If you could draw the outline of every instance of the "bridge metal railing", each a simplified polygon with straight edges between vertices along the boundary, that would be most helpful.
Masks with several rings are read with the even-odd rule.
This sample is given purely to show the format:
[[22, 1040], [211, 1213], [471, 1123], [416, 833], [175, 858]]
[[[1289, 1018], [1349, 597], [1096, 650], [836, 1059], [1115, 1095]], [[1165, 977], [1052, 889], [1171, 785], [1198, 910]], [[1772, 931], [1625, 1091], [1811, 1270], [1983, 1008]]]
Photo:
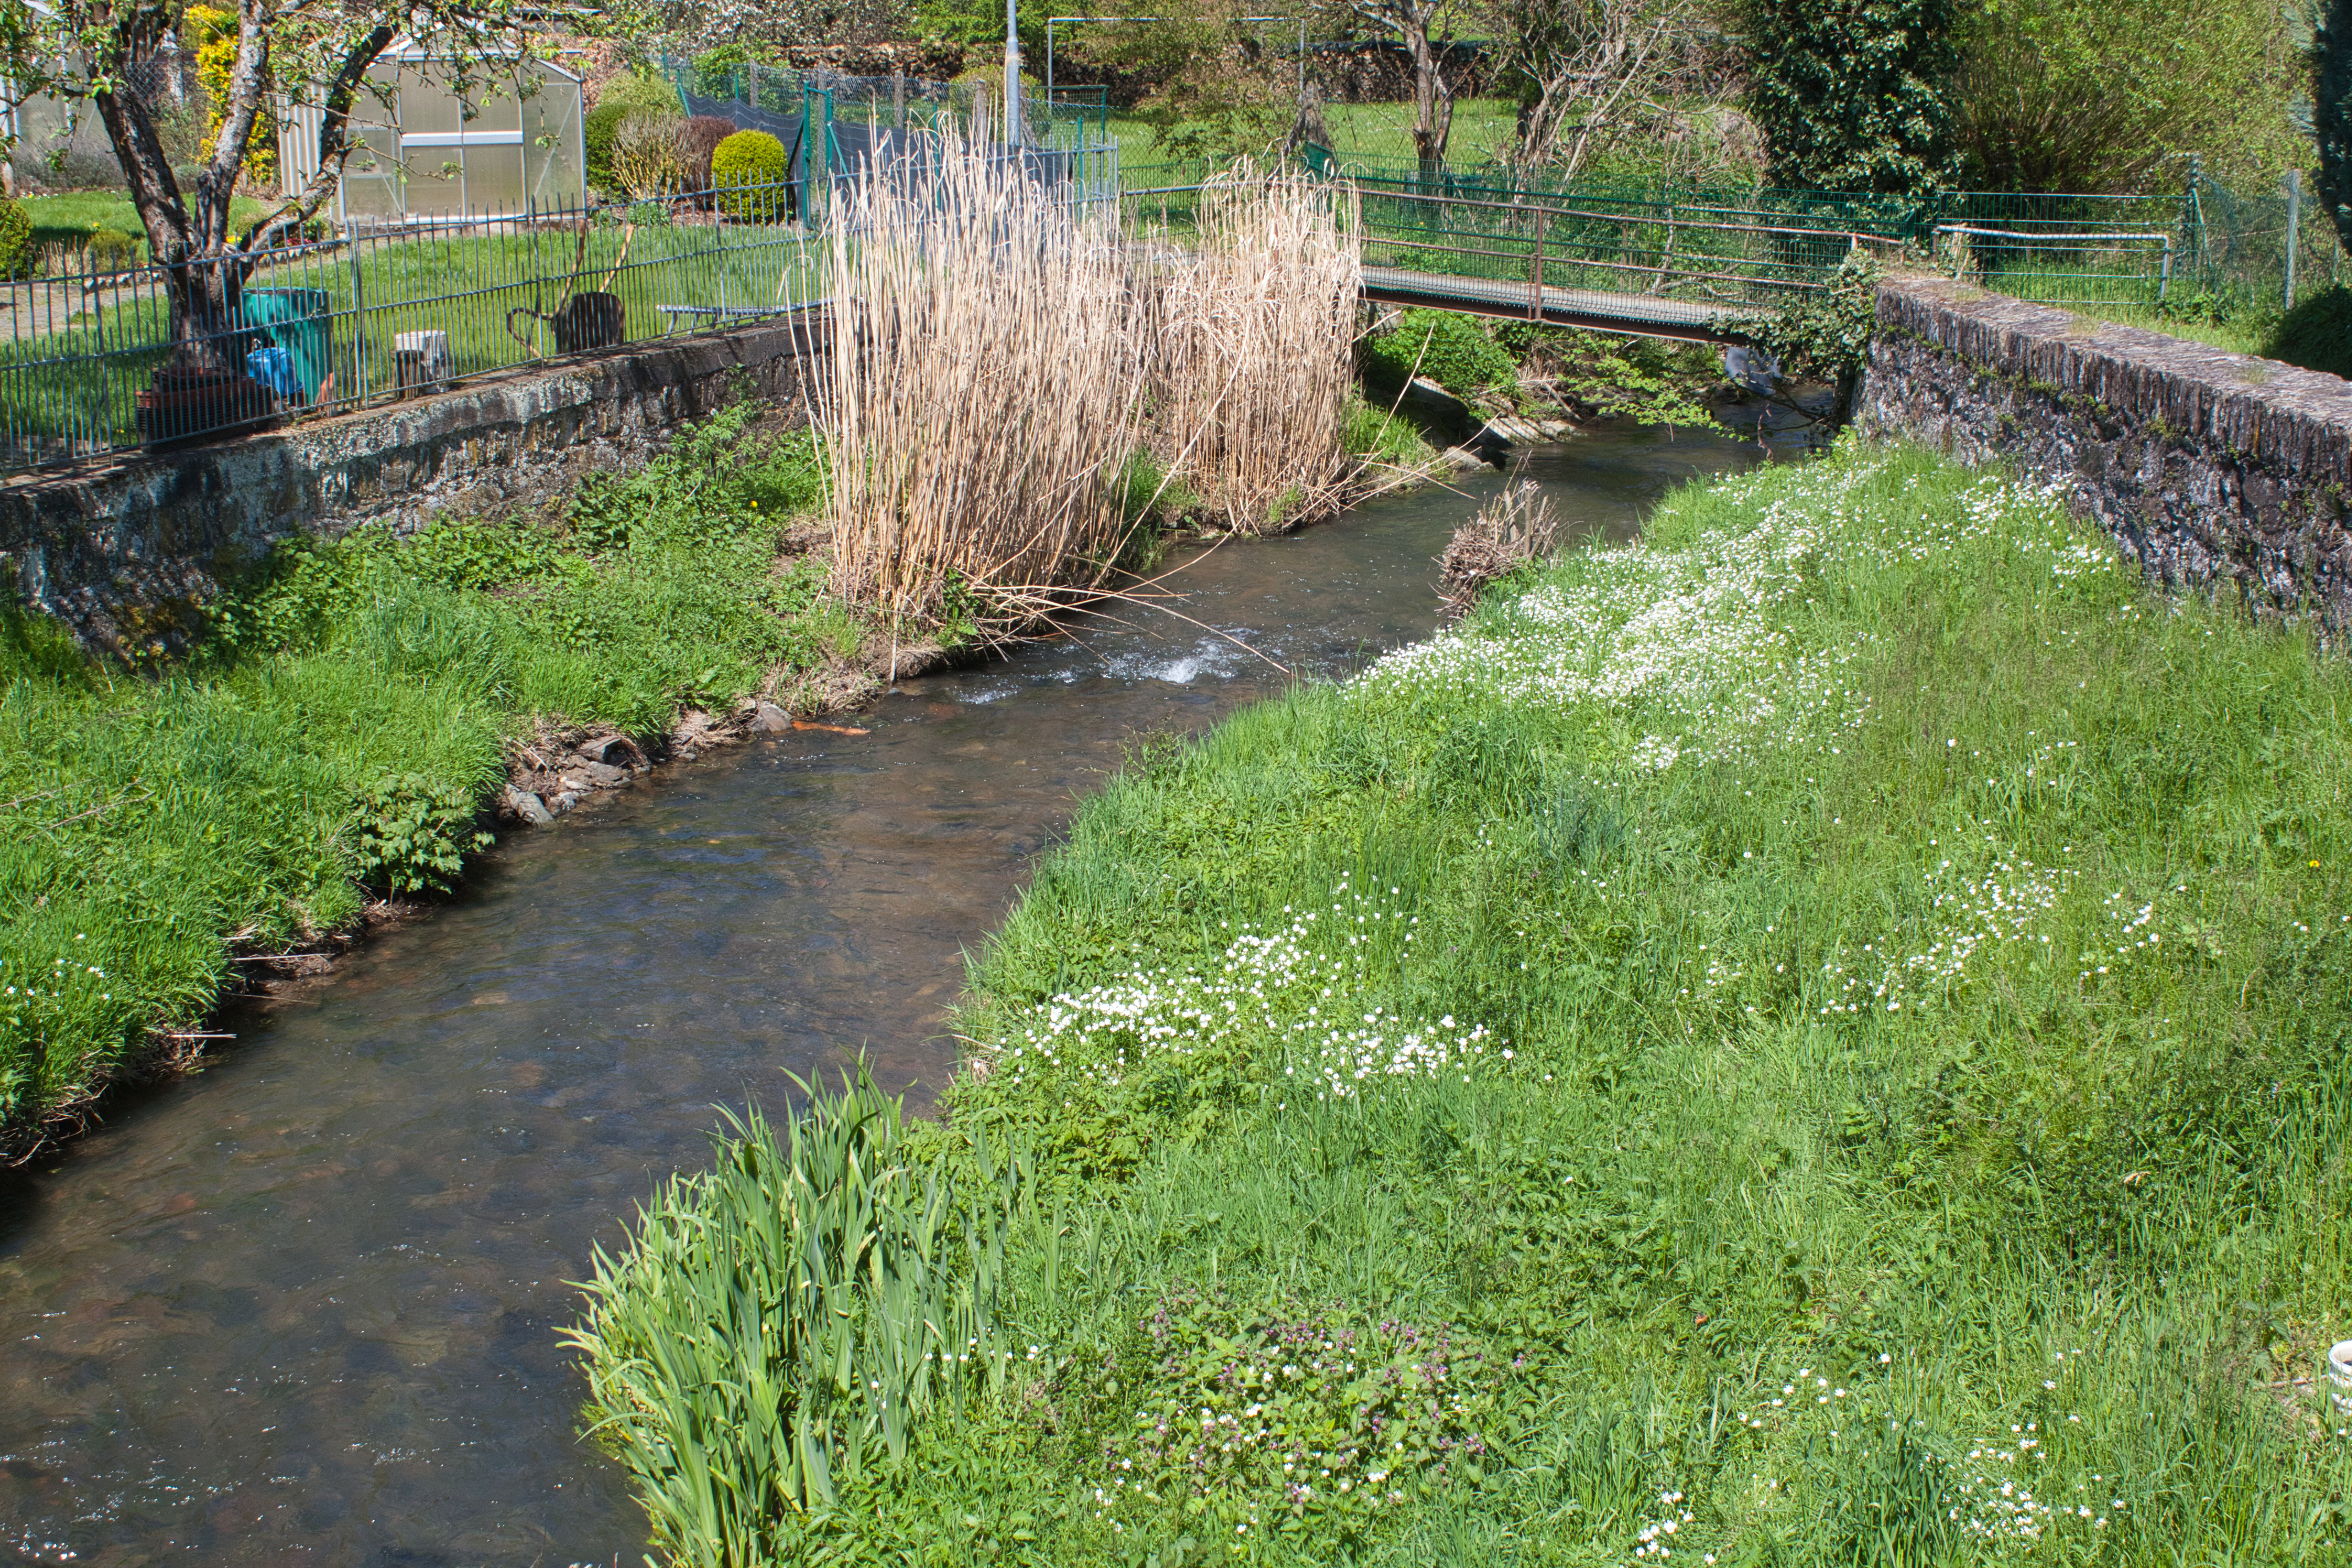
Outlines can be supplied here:
[[[1311, 145], [1301, 155], [1317, 172], [1348, 176], [1365, 190], [1446, 195], [1607, 212], [1632, 236], [1656, 235], [1681, 214], [1713, 207], [1742, 223], [1843, 230], [1881, 241], [1899, 240], [1917, 254], [1990, 289], [2043, 303], [2221, 318], [2289, 304], [2297, 276], [2306, 287], [2345, 280], [2347, 259], [2321, 203], [2291, 188], [2248, 190], [2216, 181], [2192, 163], [2180, 184], [2169, 190], [2121, 194], [1947, 192], [1924, 199], [1757, 188], [1729, 189], [1593, 178], [1549, 184], [1499, 164], [1433, 170], [1389, 156], [1348, 156]], [[1488, 265], [1493, 258], [1465, 258], [1464, 268]]]

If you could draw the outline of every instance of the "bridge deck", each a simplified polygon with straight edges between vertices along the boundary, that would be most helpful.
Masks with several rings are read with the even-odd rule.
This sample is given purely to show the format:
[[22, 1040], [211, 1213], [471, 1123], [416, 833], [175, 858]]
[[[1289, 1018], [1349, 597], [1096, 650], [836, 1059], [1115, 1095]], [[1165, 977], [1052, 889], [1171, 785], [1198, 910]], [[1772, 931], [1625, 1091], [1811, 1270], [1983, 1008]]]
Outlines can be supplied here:
[[1470, 278], [1369, 265], [1362, 268], [1361, 296], [1379, 302], [1433, 308], [1526, 321], [1539, 320], [1548, 324], [1706, 343], [1727, 343], [1745, 340], [1727, 323], [1747, 311], [1739, 307], [1664, 299], [1645, 295], [1542, 287], [1539, 311], [1530, 310], [1532, 290], [1526, 282]]

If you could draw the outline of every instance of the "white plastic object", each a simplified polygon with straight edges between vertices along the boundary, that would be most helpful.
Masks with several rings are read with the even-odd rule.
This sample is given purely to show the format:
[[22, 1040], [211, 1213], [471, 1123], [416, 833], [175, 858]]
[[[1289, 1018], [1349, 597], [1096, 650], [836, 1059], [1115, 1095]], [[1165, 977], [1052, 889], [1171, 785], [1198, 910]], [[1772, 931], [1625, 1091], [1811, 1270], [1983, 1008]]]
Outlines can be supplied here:
[[447, 334], [445, 331], [430, 330], [397, 333], [394, 338], [396, 385], [404, 389], [436, 387], [448, 380]]
[[2333, 1386], [2332, 1396], [2336, 1408], [2341, 1415], [2352, 1415], [2352, 1339], [2333, 1344], [2328, 1352], [2328, 1379]]

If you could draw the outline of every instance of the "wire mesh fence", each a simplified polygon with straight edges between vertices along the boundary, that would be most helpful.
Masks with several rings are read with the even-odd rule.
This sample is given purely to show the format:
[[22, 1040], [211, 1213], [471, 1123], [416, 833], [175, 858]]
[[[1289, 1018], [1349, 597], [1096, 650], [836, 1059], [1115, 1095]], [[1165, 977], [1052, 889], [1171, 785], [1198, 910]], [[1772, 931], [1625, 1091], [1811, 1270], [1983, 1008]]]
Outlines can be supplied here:
[[[2281, 310], [2294, 292], [2343, 282], [2347, 261], [2331, 222], [2308, 193], [2231, 187], [2192, 167], [2177, 189], [2122, 195], [1948, 192], [1926, 200], [1590, 177], [1552, 184], [1496, 162], [1429, 171], [1408, 160], [1304, 148], [1310, 168], [1355, 180], [1370, 197], [1390, 194], [1414, 211], [1470, 213], [1481, 200], [1509, 205], [1505, 228], [1520, 223], [1519, 211], [1575, 209], [1583, 216], [1555, 237], [1557, 258], [1580, 253], [1591, 267], [1632, 277], [1663, 268], [1671, 233], [1675, 254], [1691, 262], [1725, 248], [1706, 237], [1738, 232], [1686, 226], [1682, 214], [1735, 225], [1841, 229], [1881, 242], [1900, 241], [1929, 264], [1998, 291], [2043, 303], [2221, 318]], [[1824, 247], [1774, 244], [1768, 255], [1743, 240], [1735, 269], [1754, 285], [1799, 284], [1827, 258]], [[1423, 250], [1425, 269], [1486, 276], [1497, 259], [1476, 242], [1450, 247], [1403, 229], [1433, 224], [1403, 221], [1396, 238]], [[1399, 222], [1402, 209], [1367, 200], [1368, 225]]]

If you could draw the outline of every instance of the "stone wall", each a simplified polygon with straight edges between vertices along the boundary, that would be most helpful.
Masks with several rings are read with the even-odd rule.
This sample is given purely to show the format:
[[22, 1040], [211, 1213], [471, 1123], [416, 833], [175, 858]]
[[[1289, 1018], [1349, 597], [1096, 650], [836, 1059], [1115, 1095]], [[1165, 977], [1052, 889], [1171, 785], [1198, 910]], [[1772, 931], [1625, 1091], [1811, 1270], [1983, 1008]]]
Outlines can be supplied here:
[[1891, 279], [1877, 296], [1877, 328], [1858, 405], [1864, 428], [1903, 435], [1972, 462], [2000, 459], [2068, 487], [2076, 509], [2102, 523], [2152, 576], [2170, 585], [2235, 590], [2260, 612], [2315, 614], [2331, 637], [2352, 629], [2352, 383], [2329, 375], [2002, 298], [1946, 279]]
[[823, 328], [781, 321], [639, 344], [541, 371], [463, 382], [447, 391], [166, 455], [132, 454], [51, 474], [21, 475], [0, 486], [0, 580], [13, 578], [24, 603], [65, 621], [89, 645], [139, 656], [173, 649], [223, 574], [262, 557], [275, 542], [304, 531], [331, 534], [367, 525], [410, 531], [446, 515], [539, 511], [566, 494], [583, 473], [635, 466], [662, 447], [675, 429], [744, 395], [799, 405], [802, 353]]

